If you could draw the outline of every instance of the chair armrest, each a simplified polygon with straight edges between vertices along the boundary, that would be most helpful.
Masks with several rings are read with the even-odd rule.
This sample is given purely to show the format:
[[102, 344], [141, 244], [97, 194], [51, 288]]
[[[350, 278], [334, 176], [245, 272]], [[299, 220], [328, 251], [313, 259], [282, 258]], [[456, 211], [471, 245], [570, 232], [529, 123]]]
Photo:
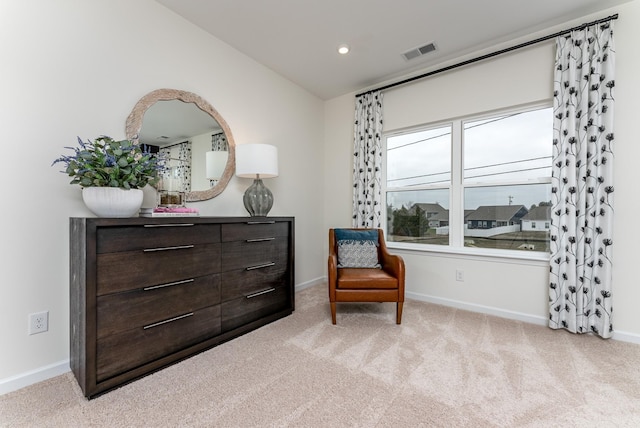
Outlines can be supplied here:
[[330, 254], [328, 258], [328, 280], [330, 301], [335, 301], [335, 297], [337, 277], [337, 256], [334, 254]]
[[405, 275], [405, 266], [404, 261], [402, 257], [398, 255], [393, 255], [385, 251], [381, 251], [381, 261], [382, 269], [398, 279], [399, 295], [400, 301], [404, 301]]
[[389, 273], [398, 279], [400, 295], [402, 296], [402, 302], [404, 299], [405, 267], [403, 258], [401, 256], [392, 254], [388, 251], [383, 231], [380, 228], [379, 232], [380, 260], [382, 267], [382, 269]]
[[393, 276], [399, 278], [404, 272], [404, 262], [401, 256], [383, 252], [381, 255], [381, 261], [382, 269], [388, 272], [393, 274]]

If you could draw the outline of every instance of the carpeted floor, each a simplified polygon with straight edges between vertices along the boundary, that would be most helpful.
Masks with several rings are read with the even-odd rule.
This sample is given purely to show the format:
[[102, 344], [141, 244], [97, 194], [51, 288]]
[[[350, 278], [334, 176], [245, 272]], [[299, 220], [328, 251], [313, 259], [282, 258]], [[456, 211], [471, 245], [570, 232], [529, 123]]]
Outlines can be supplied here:
[[395, 325], [395, 304], [338, 304], [338, 326], [331, 325], [326, 284], [305, 289], [297, 294], [295, 314], [88, 402], [69, 373], [0, 397], [0, 427], [444, 427], [640, 427], [640, 345], [576, 335], [543, 327], [416, 301], [406, 301], [402, 326]]

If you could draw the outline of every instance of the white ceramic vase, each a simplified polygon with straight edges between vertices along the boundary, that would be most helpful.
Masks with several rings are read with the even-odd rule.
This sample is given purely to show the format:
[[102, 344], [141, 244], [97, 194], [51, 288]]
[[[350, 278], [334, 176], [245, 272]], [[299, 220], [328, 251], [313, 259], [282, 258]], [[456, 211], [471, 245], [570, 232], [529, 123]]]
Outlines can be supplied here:
[[138, 212], [142, 204], [144, 195], [142, 189], [126, 189], [111, 187], [87, 187], [82, 190], [83, 200], [85, 204], [93, 213], [99, 217], [103, 217], [126, 218], [135, 216]]

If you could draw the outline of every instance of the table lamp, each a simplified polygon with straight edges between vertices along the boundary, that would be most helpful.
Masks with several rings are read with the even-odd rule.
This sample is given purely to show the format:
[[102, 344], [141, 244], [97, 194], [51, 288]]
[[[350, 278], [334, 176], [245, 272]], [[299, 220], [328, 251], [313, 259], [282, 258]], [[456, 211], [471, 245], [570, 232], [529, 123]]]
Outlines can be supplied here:
[[277, 147], [265, 144], [243, 144], [236, 146], [236, 176], [243, 178], [254, 178], [253, 184], [245, 191], [243, 199], [244, 205], [251, 216], [266, 216], [272, 207], [273, 203], [273, 196], [271, 191], [262, 183], [262, 178], [272, 178], [278, 176], [278, 156]]

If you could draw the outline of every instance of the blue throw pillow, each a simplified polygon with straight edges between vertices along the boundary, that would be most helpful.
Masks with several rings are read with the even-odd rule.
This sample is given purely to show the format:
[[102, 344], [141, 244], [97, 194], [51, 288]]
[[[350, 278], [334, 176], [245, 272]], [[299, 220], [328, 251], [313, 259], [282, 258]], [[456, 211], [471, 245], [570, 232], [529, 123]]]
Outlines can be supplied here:
[[338, 268], [381, 268], [378, 258], [378, 230], [360, 230], [336, 229], [334, 231], [337, 243], [338, 261]]
[[375, 241], [377, 246], [378, 240], [378, 231], [374, 229], [372, 230], [362, 230], [340, 229], [335, 229], [334, 232], [336, 241], [349, 240], [364, 240]]

